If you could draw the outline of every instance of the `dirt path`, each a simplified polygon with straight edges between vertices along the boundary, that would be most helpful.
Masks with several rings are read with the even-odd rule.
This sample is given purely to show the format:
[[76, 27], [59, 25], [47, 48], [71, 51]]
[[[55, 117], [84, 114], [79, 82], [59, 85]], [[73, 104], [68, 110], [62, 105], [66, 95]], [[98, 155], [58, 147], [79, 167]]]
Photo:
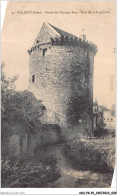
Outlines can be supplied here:
[[88, 179], [90, 174], [92, 173], [88, 171], [79, 171], [75, 170], [72, 168], [70, 166], [67, 160], [63, 155], [62, 150], [63, 146], [62, 145], [58, 145], [58, 146], [51, 148], [50, 149], [50, 150], [56, 158], [57, 160], [57, 166], [60, 171], [61, 176], [54, 184], [55, 187], [68, 188], [76, 187], [76, 183], [78, 179]]
[[101, 187], [109, 187], [108, 179], [111, 177], [107, 174], [103, 175], [103, 174], [96, 173], [89, 171], [81, 171], [73, 169], [70, 165], [68, 161], [64, 156], [62, 152], [62, 149], [64, 145], [60, 144], [54, 147], [50, 147], [48, 148], [50, 153], [56, 157], [57, 161], [57, 166], [60, 171], [61, 176], [58, 180], [54, 182], [54, 187], [61, 188], [72, 188], [76, 187], [80, 188]]

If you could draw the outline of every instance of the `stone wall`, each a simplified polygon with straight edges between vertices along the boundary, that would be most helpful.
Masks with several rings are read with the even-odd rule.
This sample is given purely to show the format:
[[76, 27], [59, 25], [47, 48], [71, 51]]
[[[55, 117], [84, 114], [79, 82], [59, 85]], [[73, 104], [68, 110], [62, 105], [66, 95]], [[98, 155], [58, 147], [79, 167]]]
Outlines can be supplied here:
[[[45, 45], [41, 45], [35, 50], [31, 52], [30, 57], [30, 89], [36, 94], [38, 98], [43, 100], [43, 104], [49, 109], [61, 115], [61, 121], [63, 117], [68, 126], [73, 126], [79, 123], [83, 123], [87, 125], [87, 127], [91, 129], [92, 124], [91, 123], [92, 112], [93, 106], [92, 107], [93, 99], [93, 75], [94, 53], [88, 50], [88, 48], [83, 47], [80, 45], [55, 45], [47, 44]], [[32, 82], [32, 75], [35, 75], [35, 80], [36, 81]], [[47, 49], [44, 55], [43, 57], [43, 49]]]
[[[22, 156], [26, 154], [33, 155], [35, 151], [35, 150], [38, 146], [40, 150], [41, 147], [46, 147], [50, 145], [58, 143], [63, 140], [63, 137], [61, 133], [61, 129], [58, 125], [52, 124], [44, 124], [40, 126], [39, 127], [39, 128], [34, 130], [36, 131], [31, 133], [32, 132], [25, 131], [14, 133], [10, 135], [3, 138], [2, 138], [1, 142], [2, 146], [1, 151], [2, 156], [6, 156], [9, 155], [18, 157]], [[17, 126], [14, 122], [14, 128], [17, 128]], [[23, 126], [24, 125], [20, 124], [21, 128], [23, 128]]]

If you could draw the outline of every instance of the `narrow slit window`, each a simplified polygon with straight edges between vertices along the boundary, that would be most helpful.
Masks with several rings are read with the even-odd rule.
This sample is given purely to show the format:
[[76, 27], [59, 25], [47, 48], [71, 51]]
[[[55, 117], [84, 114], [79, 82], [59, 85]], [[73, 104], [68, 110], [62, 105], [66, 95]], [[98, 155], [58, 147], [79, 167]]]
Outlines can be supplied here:
[[35, 81], [35, 75], [32, 75], [32, 83], [36, 82]]
[[43, 49], [43, 56], [45, 56], [47, 51], [47, 48]]

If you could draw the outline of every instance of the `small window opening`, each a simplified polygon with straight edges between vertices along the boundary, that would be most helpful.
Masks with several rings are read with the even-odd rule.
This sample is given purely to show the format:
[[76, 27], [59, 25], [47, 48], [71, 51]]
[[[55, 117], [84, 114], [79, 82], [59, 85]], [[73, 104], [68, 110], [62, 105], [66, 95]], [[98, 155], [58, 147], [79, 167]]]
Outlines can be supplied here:
[[43, 50], [43, 55], [44, 57], [47, 51], [47, 48], [46, 48], [44, 49]]
[[36, 82], [35, 81], [35, 75], [32, 75], [32, 83]]
[[113, 118], [111, 118], [111, 120], [112, 122]]

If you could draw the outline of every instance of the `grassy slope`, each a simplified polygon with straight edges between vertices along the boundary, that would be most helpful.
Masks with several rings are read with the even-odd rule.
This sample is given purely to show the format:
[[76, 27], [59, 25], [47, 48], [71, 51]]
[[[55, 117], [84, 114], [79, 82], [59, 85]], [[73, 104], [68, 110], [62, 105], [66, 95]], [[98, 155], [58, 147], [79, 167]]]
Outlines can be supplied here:
[[111, 139], [100, 139], [92, 140], [78, 139], [70, 142], [65, 146], [64, 151], [66, 158], [68, 158], [74, 168], [82, 170], [89, 170], [101, 173], [106, 173], [113, 172], [115, 163], [115, 139], [113, 138]]

